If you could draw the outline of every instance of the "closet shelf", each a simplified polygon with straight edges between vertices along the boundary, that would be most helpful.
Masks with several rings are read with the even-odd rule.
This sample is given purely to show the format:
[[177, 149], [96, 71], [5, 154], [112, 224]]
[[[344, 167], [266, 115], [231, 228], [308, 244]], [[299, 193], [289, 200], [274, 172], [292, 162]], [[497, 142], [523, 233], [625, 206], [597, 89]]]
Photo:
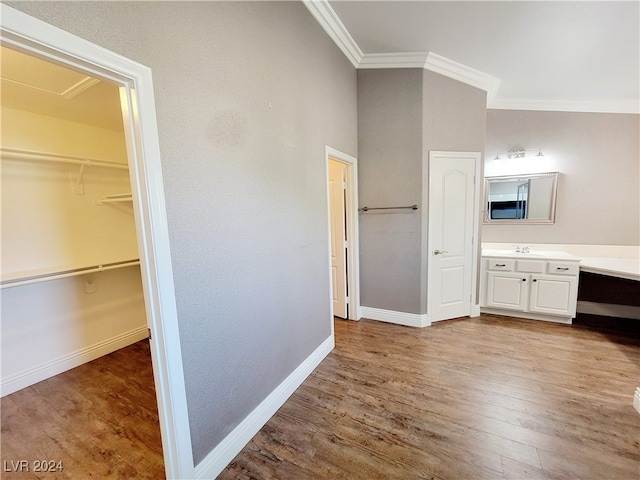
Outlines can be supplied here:
[[0, 281], [0, 289], [15, 287], [30, 284], [43, 282], [53, 280], [99, 272], [132, 266], [141, 264], [138, 258], [124, 261], [115, 262], [79, 268], [62, 270], [52, 272], [36, 273], [29, 275], [22, 275]]
[[101, 205], [104, 205], [118, 203], [132, 202], [132, 193], [124, 193], [120, 194], [105, 195], [97, 202]]
[[24, 161], [70, 164], [84, 166], [88, 166], [103, 167], [117, 169], [128, 170], [128, 164], [124, 163], [74, 156], [55, 154], [17, 149], [4, 148], [0, 148], [0, 156], [3, 160]]

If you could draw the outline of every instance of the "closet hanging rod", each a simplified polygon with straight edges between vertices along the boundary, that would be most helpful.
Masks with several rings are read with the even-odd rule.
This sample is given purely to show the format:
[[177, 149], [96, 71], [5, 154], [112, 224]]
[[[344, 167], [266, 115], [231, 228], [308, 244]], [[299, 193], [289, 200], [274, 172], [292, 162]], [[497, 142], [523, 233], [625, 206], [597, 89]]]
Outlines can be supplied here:
[[0, 282], [0, 288], [8, 288], [47, 281], [99, 272], [132, 266], [139, 265], [140, 263], [139, 259], [133, 259], [124, 261], [73, 269], [63, 270], [55, 272], [46, 273], [20, 277], [4, 280]]
[[110, 161], [94, 159], [90, 158], [64, 155], [18, 149], [0, 148], [0, 155], [3, 159], [12, 160], [35, 161], [70, 164], [86, 166], [93, 166], [128, 170], [128, 164]]
[[407, 206], [403, 206], [381, 207], [373, 207], [363, 206], [361, 210], [365, 212], [373, 210], [380, 210], [401, 209], [409, 209], [416, 210], [418, 209], [418, 205], [413, 204], [415, 205]]

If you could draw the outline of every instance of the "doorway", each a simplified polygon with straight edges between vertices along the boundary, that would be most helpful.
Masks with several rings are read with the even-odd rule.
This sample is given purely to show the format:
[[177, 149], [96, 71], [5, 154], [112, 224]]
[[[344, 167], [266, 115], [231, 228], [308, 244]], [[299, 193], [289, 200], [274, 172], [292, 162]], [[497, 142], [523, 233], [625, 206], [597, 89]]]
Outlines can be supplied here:
[[330, 263], [332, 316], [352, 320], [360, 320], [358, 246], [358, 233], [357, 170], [357, 159], [332, 148], [326, 147], [328, 205], [329, 219], [329, 259]]
[[475, 315], [476, 309], [474, 300], [476, 287], [478, 256], [476, 243], [479, 221], [479, 178], [481, 154], [476, 152], [431, 152], [428, 157], [428, 179], [427, 260], [428, 264], [427, 301], [427, 314], [431, 322], [454, 318]]
[[0, 39], [3, 45], [115, 84], [120, 87], [120, 98], [123, 114], [134, 212], [135, 218], [147, 324], [151, 333], [151, 351], [166, 474], [170, 478], [192, 478], [194, 473], [182, 362], [167, 227], [153, 91], [150, 70], [146, 67], [0, 3]]

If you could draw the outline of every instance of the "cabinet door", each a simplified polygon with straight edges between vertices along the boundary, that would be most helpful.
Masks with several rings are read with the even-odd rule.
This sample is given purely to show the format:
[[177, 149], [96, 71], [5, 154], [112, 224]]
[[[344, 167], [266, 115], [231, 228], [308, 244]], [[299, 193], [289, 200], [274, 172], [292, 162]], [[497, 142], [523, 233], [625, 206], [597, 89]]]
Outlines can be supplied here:
[[575, 316], [576, 310], [577, 286], [577, 278], [572, 276], [548, 276], [534, 275], [531, 280], [531, 287], [529, 311], [534, 312], [568, 316]]
[[526, 301], [528, 289], [528, 275], [522, 275], [494, 272], [488, 272], [487, 298], [486, 305], [490, 307], [523, 311], [526, 307]]

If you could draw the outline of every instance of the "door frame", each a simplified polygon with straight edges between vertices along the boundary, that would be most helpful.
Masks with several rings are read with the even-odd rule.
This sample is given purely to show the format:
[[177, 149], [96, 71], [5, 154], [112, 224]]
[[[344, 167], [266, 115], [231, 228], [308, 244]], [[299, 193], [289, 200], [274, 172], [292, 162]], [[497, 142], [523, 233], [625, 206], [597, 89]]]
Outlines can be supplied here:
[[481, 212], [480, 203], [482, 180], [482, 152], [433, 151], [429, 151], [427, 158], [423, 158], [422, 180], [423, 190], [423, 226], [423, 257], [425, 261], [425, 270], [427, 286], [426, 293], [426, 303], [427, 319], [431, 324], [433, 316], [432, 310], [433, 306], [431, 290], [429, 284], [432, 277], [430, 255], [433, 246], [429, 244], [429, 218], [428, 214], [431, 172], [430, 165], [432, 159], [461, 158], [473, 159], [475, 168], [474, 175], [473, 214], [472, 237], [472, 256], [470, 313], [470, 317], [480, 316], [480, 309], [477, 290], [480, 252], [480, 216]]
[[345, 165], [345, 173], [347, 188], [345, 197], [346, 227], [348, 246], [346, 263], [347, 267], [348, 299], [348, 320], [357, 320], [361, 319], [360, 305], [359, 260], [358, 200], [357, 169], [357, 158], [330, 147], [325, 146], [325, 183], [327, 187], [328, 241], [328, 258], [330, 286], [329, 295], [331, 307], [331, 322], [333, 335], [333, 306], [331, 276], [331, 226], [329, 180], [329, 164], [330, 160], [336, 161]]
[[194, 478], [194, 470], [174, 286], [168, 234], [154, 96], [151, 72], [149, 68], [47, 23], [0, 3], [0, 39], [2, 43], [28, 54], [110, 81], [120, 87], [135, 217], [147, 322], [151, 334], [150, 343], [165, 468], [167, 478]]

